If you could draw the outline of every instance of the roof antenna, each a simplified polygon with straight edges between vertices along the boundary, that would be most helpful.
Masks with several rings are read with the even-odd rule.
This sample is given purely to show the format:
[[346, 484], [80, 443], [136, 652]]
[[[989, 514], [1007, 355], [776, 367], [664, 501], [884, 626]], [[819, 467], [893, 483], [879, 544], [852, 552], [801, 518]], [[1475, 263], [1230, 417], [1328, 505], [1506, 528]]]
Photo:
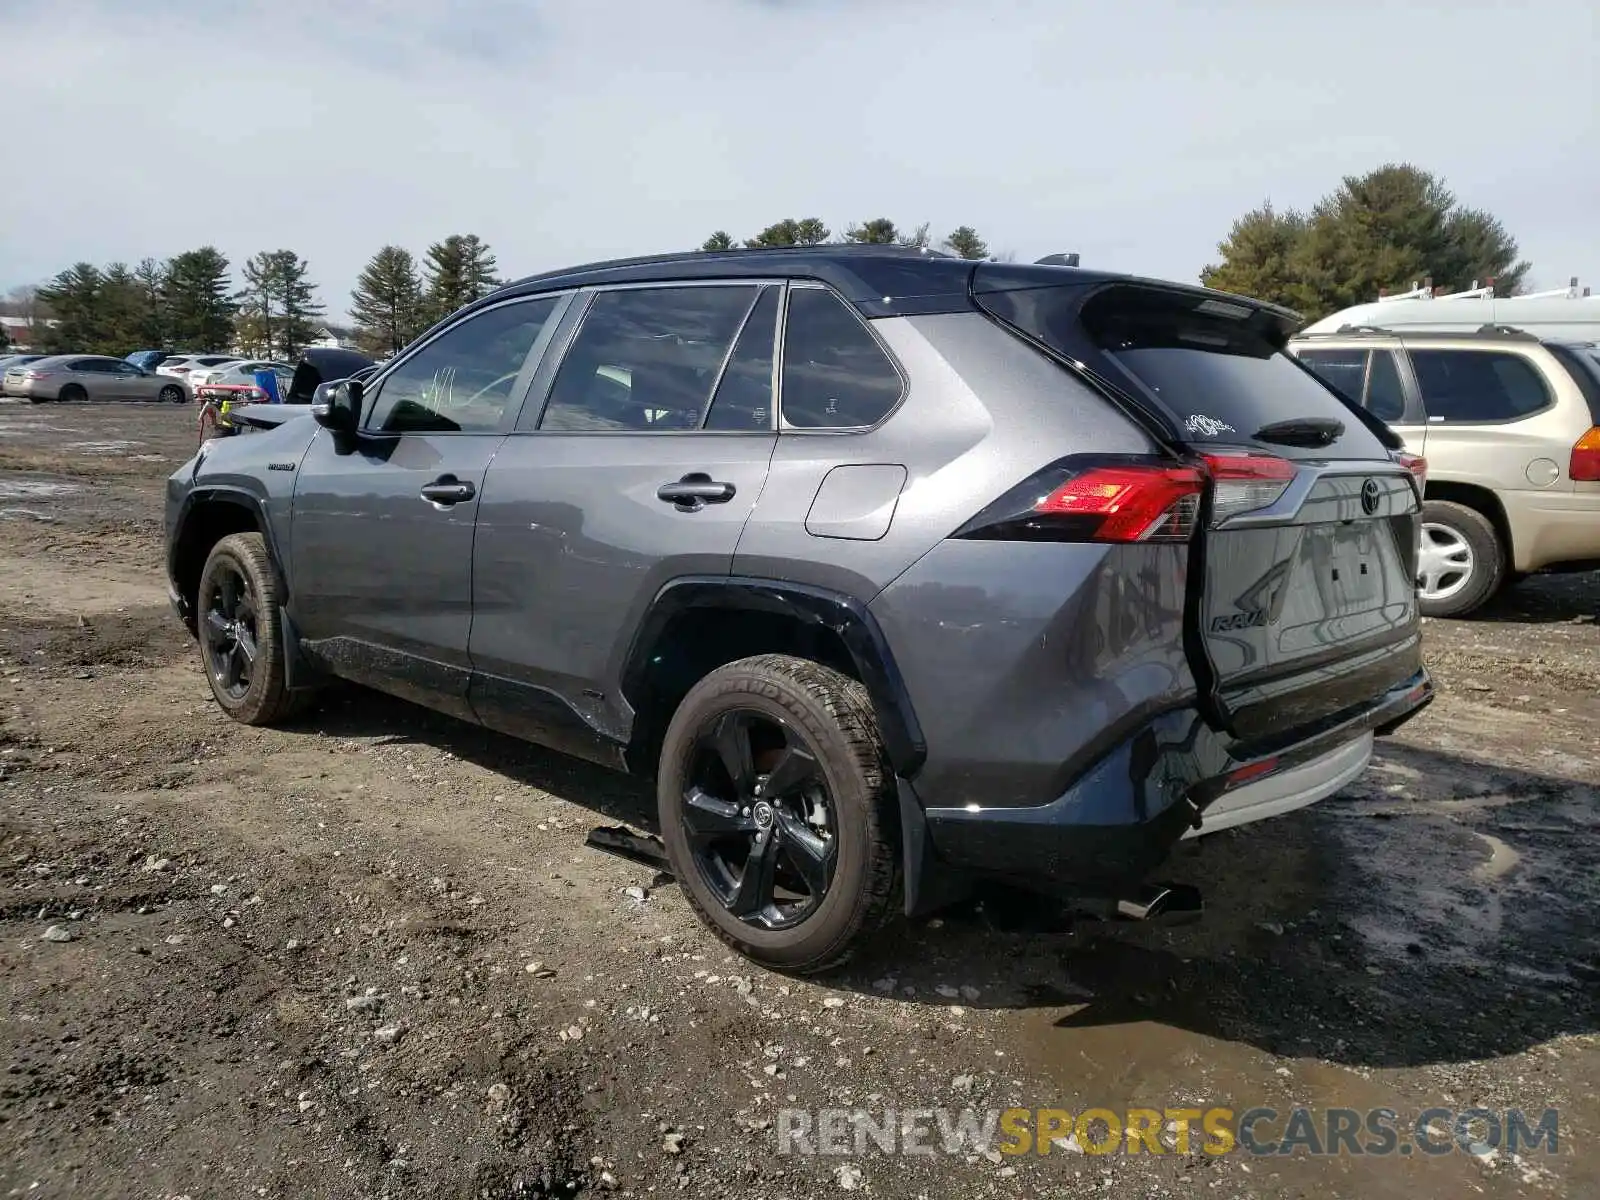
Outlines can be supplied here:
[[1079, 267], [1080, 253], [1058, 253], [1047, 255], [1037, 260], [1035, 265], [1048, 265], [1072, 267]]

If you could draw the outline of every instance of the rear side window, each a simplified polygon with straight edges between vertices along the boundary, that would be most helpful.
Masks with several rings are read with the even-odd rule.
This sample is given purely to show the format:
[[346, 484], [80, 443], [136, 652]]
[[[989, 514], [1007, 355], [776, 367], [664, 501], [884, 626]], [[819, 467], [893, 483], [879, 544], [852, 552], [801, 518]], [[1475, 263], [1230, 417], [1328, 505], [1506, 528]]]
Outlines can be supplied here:
[[1563, 364], [1585, 398], [1593, 426], [1600, 427], [1600, 350], [1588, 345], [1570, 345], [1546, 343], [1546, 348]]
[[903, 389], [900, 373], [862, 320], [832, 293], [822, 289], [798, 287], [791, 289], [783, 355], [782, 410], [786, 426], [801, 429], [846, 429], [871, 427], [887, 417], [899, 402]]
[[1317, 349], [1300, 351], [1298, 357], [1326, 382], [1355, 403], [1363, 403], [1366, 370], [1369, 355], [1367, 351], [1354, 349]]
[[689, 286], [605, 291], [596, 294], [578, 332], [557, 373], [539, 428], [551, 432], [667, 432], [699, 429], [732, 344], [759, 298], [756, 286]]
[[1485, 423], [1513, 421], [1536, 413], [1553, 404], [1553, 397], [1535, 366], [1520, 354], [1491, 350], [1413, 350], [1410, 355], [1429, 422], [1451, 423]]

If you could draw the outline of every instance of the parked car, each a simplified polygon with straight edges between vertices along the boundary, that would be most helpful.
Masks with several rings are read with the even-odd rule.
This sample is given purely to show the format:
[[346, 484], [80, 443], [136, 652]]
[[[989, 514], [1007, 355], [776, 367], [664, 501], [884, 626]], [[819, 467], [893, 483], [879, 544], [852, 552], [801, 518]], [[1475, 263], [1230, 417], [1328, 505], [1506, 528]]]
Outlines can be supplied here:
[[1584, 288], [1580, 291], [1575, 277], [1568, 288], [1520, 296], [1496, 297], [1492, 285], [1446, 296], [1435, 295], [1427, 286], [1402, 295], [1346, 308], [1305, 327], [1304, 334], [1334, 334], [1350, 328], [1384, 328], [1407, 334], [1422, 331], [1470, 334], [1485, 325], [1512, 326], [1554, 342], [1585, 342], [1600, 339], [1600, 298]]
[[1369, 328], [1297, 337], [1290, 349], [1322, 377], [1387, 422], [1428, 465], [1418, 564], [1421, 611], [1430, 616], [1460, 616], [1473, 612], [1504, 587], [1539, 569], [1580, 570], [1600, 566], [1600, 369], [1589, 345], [1544, 340], [1525, 331], [1491, 326], [1470, 333]]
[[144, 370], [153, 371], [163, 362], [175, 356], [172, 351], [146, 349], [133, 352], [125, 357], [126, 361]]
[[731, 947], [774, 968], [812, 972], [839, 961], [896, 911], [927, 912], [985, 877], [1068, 896], [1128, 899], [1180, 838], [1275, 815], [1324, 798], [1363, 772], [1374, 743], [1430, 701], [1413, 576], [1421, 485], [1395, 434], [1284, 352], [1295, 314], [1205, 289], [1054, 266], [975, 262], [881, 246], [666, 256], [594, 265], [523, 280], [463, 309], [362, 382], [325, 384], [313, 408], [255, 406], [272, 428], [208, 443], [167, 484], [167, 569], [174, 606], [195, 633], [215, 701], [244, 724], [283, 721], [327, 678], [351, 679], [544, 745], [654, 777], [666, 853], [692, 907]]
[[190, 376], [191, 386], [196, 388], [208, 384], [235, 384], [254, 383], [256, 372], [270, 370], [279, 375], [284, 387], [293, 375], [293, 365], [270, 360], [233, 360], [213, 367], [194, 370]]
[[236, 357], [229, 355], [202, 354], [200, 355], [172, 355], [160, 362], [155, 369], [158, 373], [187, 381], [188, 376], [195, 371], [215, 367], [221, 364], [237, 361]]
[[21, 367], [47, 356], [41, 354], [13, 354], [0, 357], [0, 396], [5, 395], [3, 383], [4, 373], [12, 367]]
[[170, 403], [186, 403], [190, 397], [186, 386], [179, 380], [143, 370], [121, 359], [94, 355], [58, 355], [39, 359], [20, 367], [7, 367], [4, 377], [5, 394], [27, 398], [35, 403], [46, 401], [75, 402], [90, 400], [157, 400]]

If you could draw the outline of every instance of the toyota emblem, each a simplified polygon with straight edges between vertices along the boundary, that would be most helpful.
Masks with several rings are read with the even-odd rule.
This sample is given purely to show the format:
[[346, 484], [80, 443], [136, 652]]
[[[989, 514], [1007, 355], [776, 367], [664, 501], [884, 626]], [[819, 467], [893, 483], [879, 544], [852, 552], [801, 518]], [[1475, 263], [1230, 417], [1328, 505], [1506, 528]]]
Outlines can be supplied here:
[[1364, 513], [1370, 516], [1376, 513], [1380, 505], [1381, 499], [1381, 489], [1377, 479], [1369, 478], [1364, 481], [1361, 490], [1361, 502]]

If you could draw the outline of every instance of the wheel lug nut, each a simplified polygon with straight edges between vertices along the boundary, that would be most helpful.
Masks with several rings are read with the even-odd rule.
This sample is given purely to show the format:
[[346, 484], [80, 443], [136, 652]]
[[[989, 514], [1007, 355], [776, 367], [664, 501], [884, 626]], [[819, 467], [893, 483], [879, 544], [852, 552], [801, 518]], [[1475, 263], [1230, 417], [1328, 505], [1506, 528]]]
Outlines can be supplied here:
[[752, 809], [748, 806], [744, 806], [742, 810], [742, 815], [748, 818], [751, 814]]

